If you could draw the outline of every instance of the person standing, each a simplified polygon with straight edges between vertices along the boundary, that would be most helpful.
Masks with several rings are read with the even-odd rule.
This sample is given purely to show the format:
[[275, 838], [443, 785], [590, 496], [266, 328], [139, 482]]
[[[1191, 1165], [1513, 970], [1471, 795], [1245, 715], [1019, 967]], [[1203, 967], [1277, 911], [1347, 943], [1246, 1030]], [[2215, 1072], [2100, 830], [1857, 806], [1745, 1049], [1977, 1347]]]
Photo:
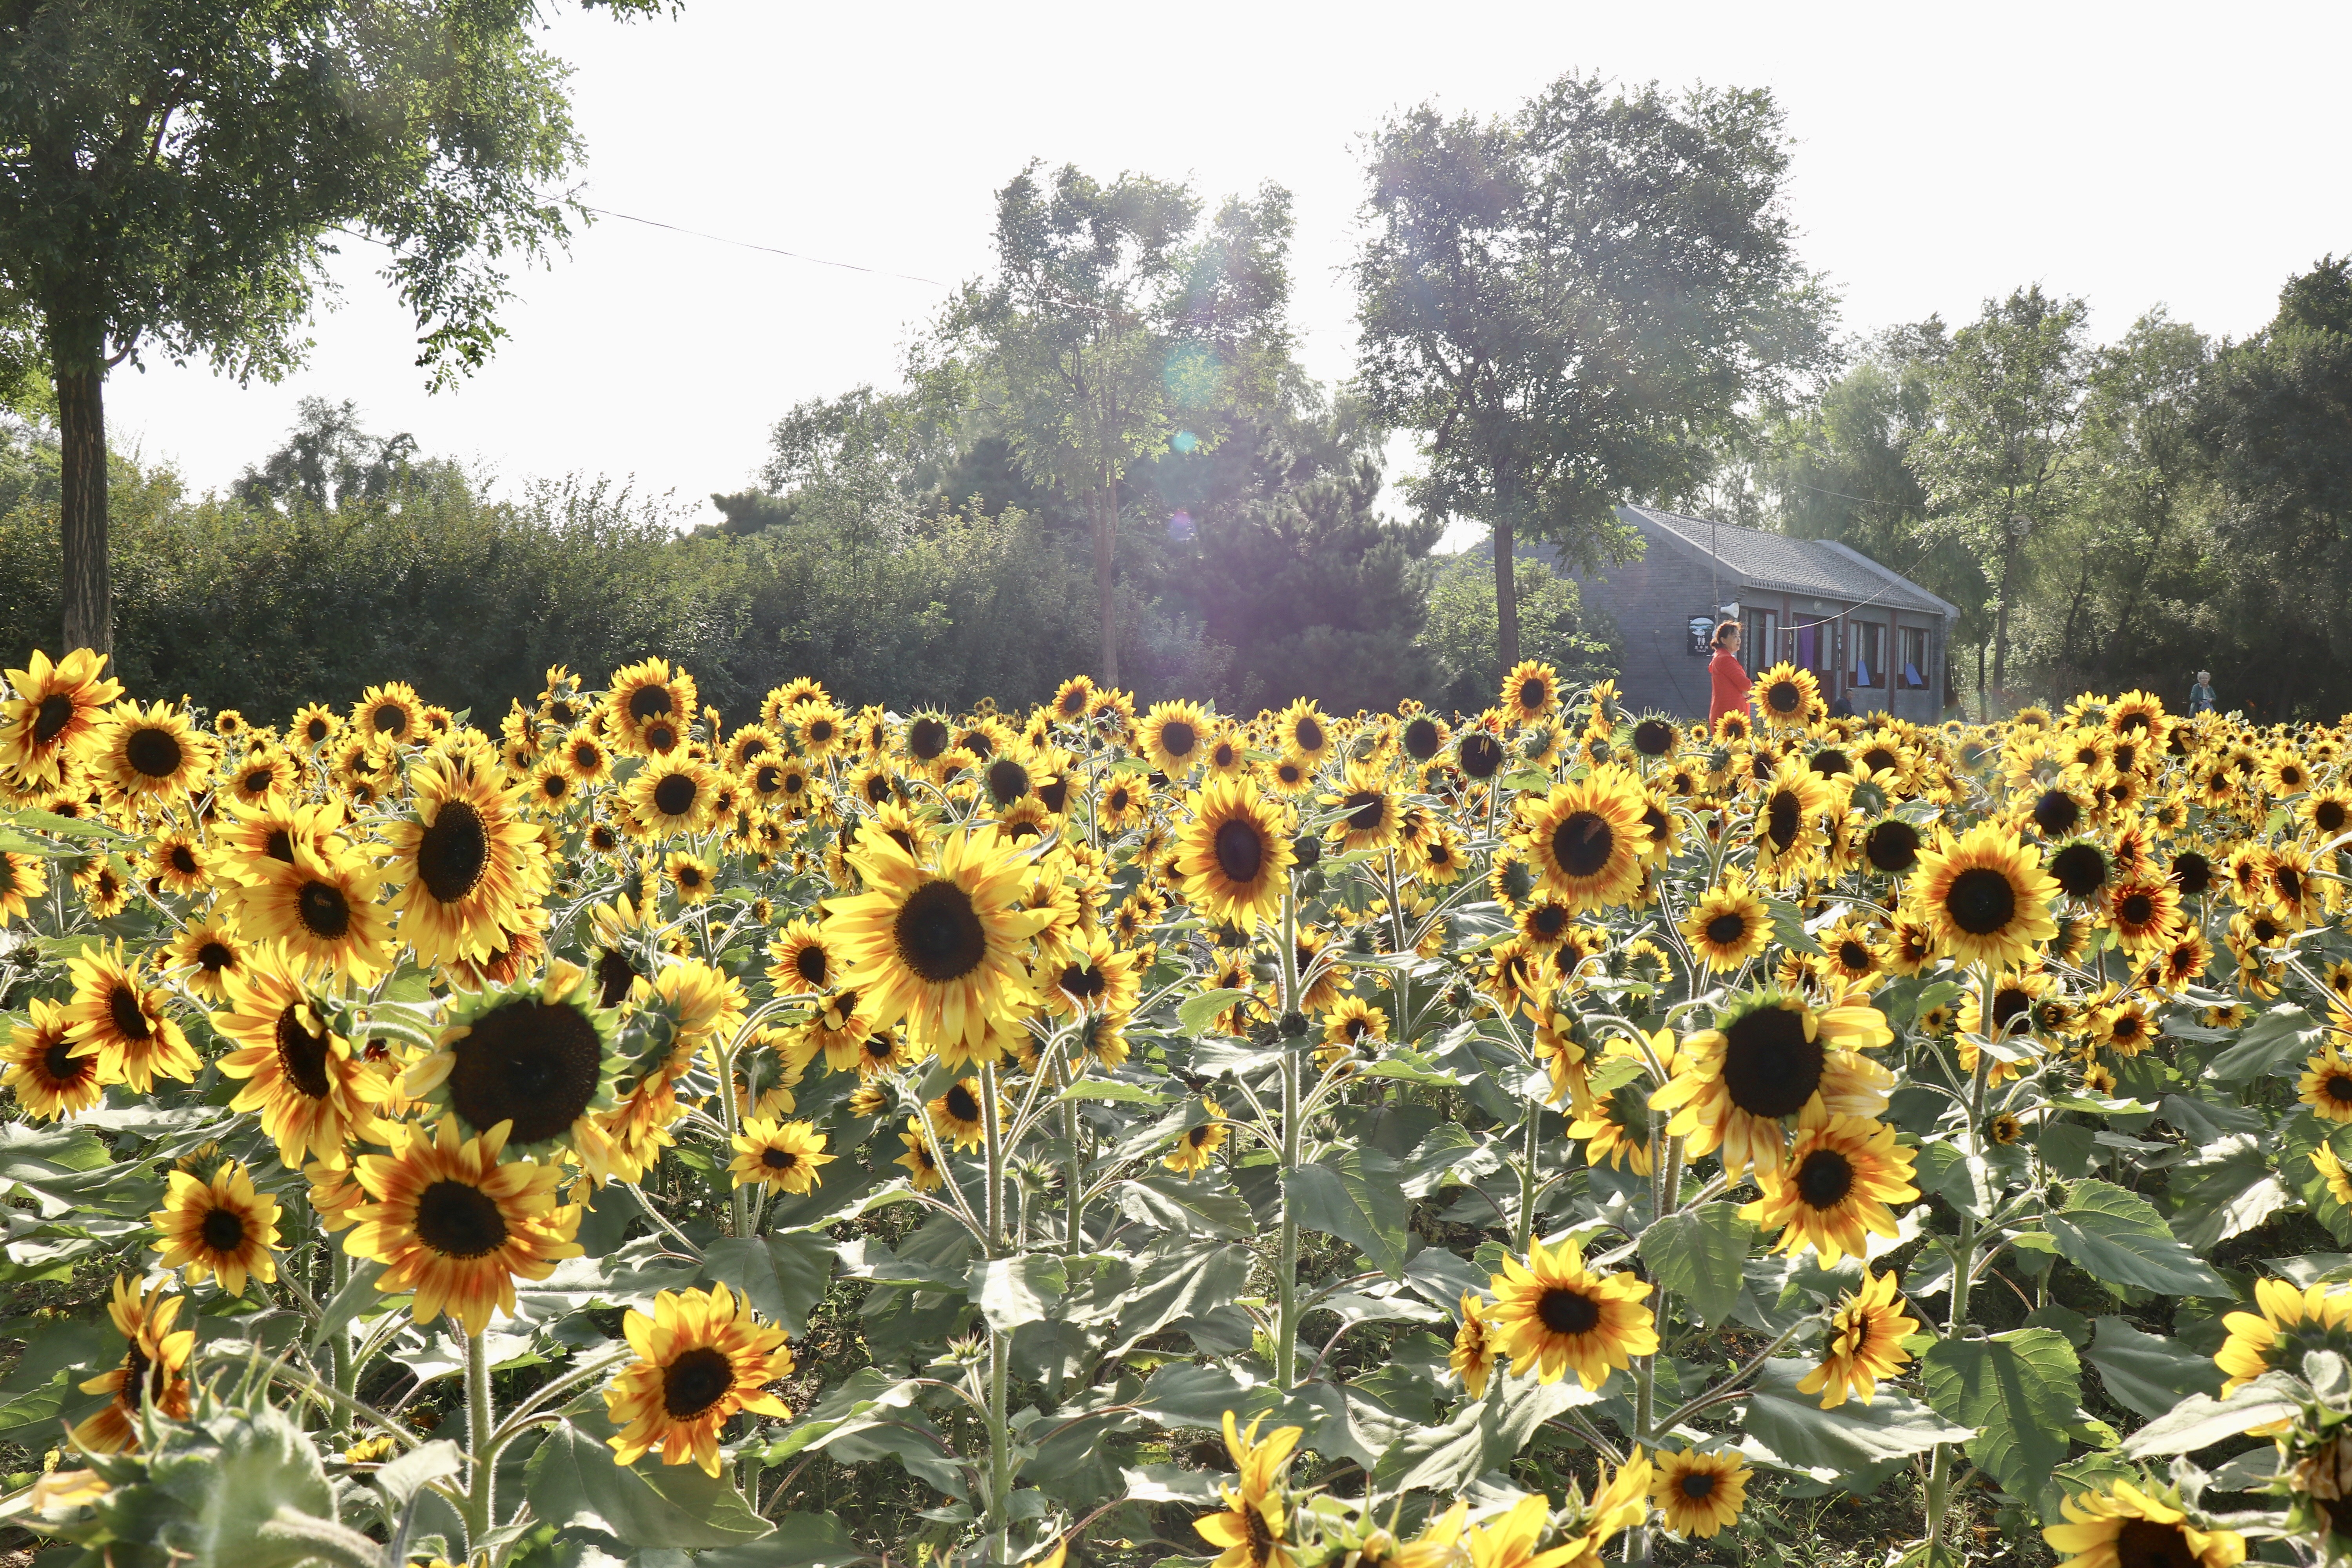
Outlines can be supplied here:
[[2210, 684], [2210, 670], [2199, 670], [2189, 698], [2189, 710], [2192, 714], [2213, 711], [2216, 708], [2215, 693]]
[[1708, 666], [1711, 689], [1708, 722], [1711, 729], [1726, 711], [1746, 711], [1751, 679], [1738, 656], [1743, 629], [1738, 621], [1727, 619], [1717, 624], [1711, 638], [1715, 650]]

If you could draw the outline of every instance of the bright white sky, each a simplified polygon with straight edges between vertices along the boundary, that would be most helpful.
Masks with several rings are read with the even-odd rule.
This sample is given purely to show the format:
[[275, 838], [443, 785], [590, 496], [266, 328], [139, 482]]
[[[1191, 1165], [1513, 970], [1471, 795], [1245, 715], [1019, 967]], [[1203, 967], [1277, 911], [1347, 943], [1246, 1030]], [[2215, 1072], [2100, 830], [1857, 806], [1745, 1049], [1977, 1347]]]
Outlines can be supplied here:
[[[1804, 256], [1841, 290], [1849, 329], [1974, 312], [1984, 297], [2029, 281], [2090, 300], [2103, 337], [2158, 303], [2210, 331], [2243, 336], [2267, 321], [2285, 275], [2352, 244], [2340, 136], [2341, 74], [2352, 18], [2345, 4], [1298, 4], [804, 5], [772, 0], [688, 0], [680, 18], [625, 25], [565, 10], [549, 43], [572, 62], [591, 205], [747, 241], [948, 281], [987, 267], [993, 191], [1034, 156], [1109, 178], [1127, 169], [1192, 179], [1207, 200], [1276, 180], [1296, 194], [1295, 315], [1305, 364], [1326, 381], [1351, 371], [1354, 338], [1346, 279], [1361, 187], [1354, 142], [1390, 110], [1430, 98], [1451, 110], [1506, 111], [1564, 71], [1773, 89], [1797, 141], [1791, 194]], [[893, 377], [903, 344], [944, 291], [606, 219], [576, 238], [569, 258], [520, 277], [496, 360], [456, 393], [425, 394], [408, 325], [362, 247], [343, 257], [341, 307], [319, 318], [308, 369], [282, 384], [241, 389], [198, 366], [118, 372], [108, 395], [117, 448], [175, 464], [195, 488], [222, 487], [279, 441], [300, 395], [355, 399], [373, 430], [415, 432], [425, 451], [486, 462], [507, 480], [577, 471], [625, 478], [712, 517], [704, 497], [750, 483], [772, 421], [795, 401]]]

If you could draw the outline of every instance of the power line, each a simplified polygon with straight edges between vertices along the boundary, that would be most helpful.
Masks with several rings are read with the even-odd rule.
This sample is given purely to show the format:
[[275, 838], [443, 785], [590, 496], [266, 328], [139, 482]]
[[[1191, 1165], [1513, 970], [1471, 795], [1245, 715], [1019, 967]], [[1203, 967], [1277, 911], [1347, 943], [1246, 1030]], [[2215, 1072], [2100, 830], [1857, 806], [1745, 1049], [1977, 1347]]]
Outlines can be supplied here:
[[583, 206], [584, 211], [735, 247], [777, 255], [808, 263], [922, 283], [943, 289], [953, 289], [953, 285], [925, 277], [813, 256], [780, 247], [750, 242], [594, 206]]

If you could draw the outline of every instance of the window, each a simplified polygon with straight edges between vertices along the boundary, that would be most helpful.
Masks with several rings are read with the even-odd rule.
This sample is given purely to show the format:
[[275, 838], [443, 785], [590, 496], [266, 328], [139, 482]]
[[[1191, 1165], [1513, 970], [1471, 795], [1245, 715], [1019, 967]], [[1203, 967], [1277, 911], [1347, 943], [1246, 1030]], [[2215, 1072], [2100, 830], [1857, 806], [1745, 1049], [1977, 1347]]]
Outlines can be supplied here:
[[1931, 684], [1928, 676], [1928, 632], [1927, 628], [1903, 627], [1901, 631], [1902, 652], [1901, 685], [1907, 689], [1924, 689]]
[[1851, 623], [1849, 642], [1852, 657], [1851, 677], [1853, 685], [1858, 688], [1884, 688], [1887, 682], [1885, 660], [1885, 626], [1881, 623], [1857, 620]]
[[1775, 638], [1778, 616], [1775, 611], [1749, 607], [1743, 610], [1742, 661], [1751, 673], [1759, 671], [1773, 662], [1778, 656], [1775, 651]]

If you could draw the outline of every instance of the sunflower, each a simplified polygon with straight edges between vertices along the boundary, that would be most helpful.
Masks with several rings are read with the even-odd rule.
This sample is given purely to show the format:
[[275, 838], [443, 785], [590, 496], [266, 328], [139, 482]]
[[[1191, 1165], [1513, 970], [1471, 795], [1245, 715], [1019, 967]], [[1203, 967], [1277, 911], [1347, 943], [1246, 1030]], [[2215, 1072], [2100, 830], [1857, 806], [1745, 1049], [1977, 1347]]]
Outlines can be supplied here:
[[1483, 1298], [1474, 1291], [1464, 1291], [1460, 1302], [1460, 1321], [1449, 1354], [1449, 1367], [1463, 1382], [1472, 1399], [1482, 1399], [1499, 1352], [1493, 1342], [1489, 1310]]
[[2044, 1541], [2055, 1551], [2067, 1554], [2057, 1568], [2235, 1568], [2246, 1559], [2245, 1539], [2229, 1529], [2194, 1527], [2182, 1510], [2163, 1501], [2154, 1487], [2144, 1490], [2128, 1480], [2116, 1479], [2108, 1491], [2068, 1496], [2061, 1500], [2064, 1523], [2043, 1527]]
[[1570, 1121], [1567, 1131], [1569, 1137], [1585, 1141], [1585, 1158], [1588, 1165], [1597, 1168], [1605, 1162], [1612, 1168], [1623, 1168], [1629, 1162], [1634, 1173], [1646, 1176], [1653, 1169], [1651, 1119], [1641, 1082], [1637, 1079], [1605, 1094], [1593, 1094]]
[[944, 1177], [929, 1137], [919, 1119], [909, 1117], [898, 1135], [906, 1150], [894, 1163], [908, 1169], [911, 1187], [917, 1192], [936, 1190], [943, 1184]]
[[719, 1473], [719, 1436], [729, 1420], [740, 1412], [789, 1419], [793, 1412], [765, 1390], [768, 1384], [790, 1376], [796, 1367], [782, 1331], [757, 1324], [748, 1300], [739, 1300], [722, 1281], [708, 1290], [658, 1291], [652, 1316], [631, 1309], [624, 1321], [625, 1336], [637, 1357], [603, 1393], [612, 1423], [621, 1430], [609, 1440], [619, 1465], [627, 1466], [657, 1447], [666, 1465], [693, 1462], [715, 1479]]
[[2059, 887], [2012, 831], [1994, 822], [1984, 822], [1957, 838], [1941, 831], [1935, 847], [1921, 852], [1919, 867], [1910, 880], [1908, 904], [1934, 933], [1943, 952], [1963, 964], [2015, 965], [2030, 957], [2035, 942], [2049, 940], [2058, 932], [2048, 908]]
[[545, 1279], [558, 1260], [583, 1253], [573, 1237], [582, 1214], [579, 1206], [558, 1207], [555, 1190], [562, 1175], [558, 1166], [524, 1160], [500, 1162], [509, 1130], [502, 1124], [473, 1139], [464, 1138], [454, 1115], [442, 1117], [434, 1132], [415, 1124], [394, 1127], [390, 1155], [362, 1154], [357, 1161], [359, 1178], [373, 1201], [361, 1207], [344, 1244], [347, 1253], [387, 1265], [378, 1287], [385, 1295], [413, 1291], [412, 1317], [419, 1325], [446, 1313], [470, 1335], [484, 1331], [495, 1309], [513, 1312], [515, 1279]]
[[[610, 1148], [600, 1113], [611, 1109], [622, 1063], [613, 1046], [613, 1016], [595, 1004], [595, 986], [587, 970], [560, 960], [532, 984], [489, 988], [453, 1005], [435, 1050], [407, 1070], [402, 1093], [451, 1112], [462, 1131], [478, 1135], [504, 1127], [500, 1145], [510, 1154], [545, 1155], [560, 1145], [573, 1150], [592, 1176], [601, 1180], [608, 1167]], [[680, 1040], [705, 1037], [674, 1005]], [[682, 980], [693, 965], [678, 964], [663, 971]]]
[[1762, 670], [1754, 678], [1749, 695], [1749, 702], [1767, 725], [1776, 729], [1801, 730], [1808, 724], [1812, 708], [1819, 700], [1819, 685], [1811, 671], [1783, 661]]
[[706, 832], [713, 825], [715, 802], [720, 780], [716, 771], [691, 756], [678, 753], [646, 763], [621, 792], [641, 837], [651, 838]]
[[374, 902], [383, 874], [349, 850], [320, 850], [298, 839], [289, 847], [289, 858], [249, 860], [245, 864], [251, 881], [227, 891], [239, 931], [252, 941], [279, 941], [309, 971], [337, 970], [356, 983], [369, 984], [393, 960], [389, 914]]
[[200, 892], [209, 884], [210, 860], [198, 840], [191, 834], [179, 828], [167, 828], [156, 834], [148, 846], [142, 875], [148, 879], [151, 892], [159, 889], [184, 898]]
[[963, 832], [943, 842], [936, 868], [925, 868], [887, 835], [861, 835], [850, 861], [869, 891], [829, 903], [827, 923], [845, 968], [845, 982], [857, 990], [868, 1026], [883, 1029], [906, 1017], [917, 1043], [927, 1047], [980, 1045], [992, 1019], [1011, 1018], [1029, 992], [1020, 950], [1052, 917], [1050, 912], [1013, 908], [1027, 869], [1020, 855], [989, 836]]
[[1737, 1521], [1744, 1506], [1746, 1487], [1752, 1474], [1742, 1454], [1734, 1449], [1659, 1451], [1651, 1484], [1651, 1499], [1664, 1516], [1665, 1527], [1679, 1536], [1710, 1538]]
[[1803, 872], [1828, 841], [1822, 818], [1839, 808], [1838, 788], [1797, 757], [1784, 758], [1765, 781], [1754, 818], [1753, 839], [1758, 876], [1782, 883]]
[[424, 705], [415, 689], [405, 682], [394, 681], [369, 687], [352, 710], [351, 724], [369, 742], [399, 744], [418, 740], [425, 722]]
[[384, 832], [392, 858], [387, 872], [403, 886], [393, 903], [399, 915], [399, 933], [425, 966], [484, 955], [515, 922], [518, 909], [539, 902], [548, 886], [546, 857], [538, 829], [518, 815], [523, 792], [501, 787], [446, 758], [435, 758], [411, 771], [412, 815], [393, 822]]
[[1062, 944], [1063, 951], [1038, 967], [1039, 994], [1045, 1006], [1056, 1014], [1123, 1017], [1132, 1013], [1138, 1004], [1144, 964], [1143, 952], [1118, 948], [1104, 932], [1086, 932]]
[[2343, 1037], [2331, 1035], [2322, 1049], [2308, 1058], [2297, 1086], [2299, 1097], [2319, 1117], [2335, 1122], [2352, 1122], [2352, 1059], [2346, 1058]]
[[770, 938], [767, 973], [779, 994], [823, 991], [838, 976], [839, 966], [817, 920], [801, 919], [780, 929]]
[[310, 1156], [327, 1162], [340, 1157], [351, 1139], [382, 1142], [377, 1112], [391, 1092], [385, 1079], [353, 1054], [349, 1041], [330, 1027], [327, 1009], [278, 947], [263, 948], [226, 979], [228, 1007], [212, 1017], [214, 1028], [238, 1046], [217, 1063], [223, 1075], [247, 1081], [231, 1105], [236, 1110], [260, 1110], [263, 1131], [277, 1142], [285, 1166], [299, 1169]]
[[2180, 890], [2168, 879], [2122, 881], [2112, 889], [2106, 900], [2107, 921], [2123, 949], [2137, 957], [2169, 947], [2179, 933], [2182, 919]]
[[2324, 1142], [2313, 1149], [2310, 1157], [2314, 1168], [2324, 1183], [2327, 1191], [2338, 1204], [2352, 1209], [2352, 1173]]
[[1140, 747], [1155, 767], [1171, 778], [1181, 779], [1202, 756], [1214, 739], [1213, 721], [1201, 706], [1188, 701], [1171, 700], [1152, 705], [1139, 726]]
[[35, 1120], [47, 1121], [70, 1117], [100, 1102], [110, 1081], [103, 1070], [104, 1057], [100, 1051], [83, 1052], [70, 1037], [66, 1009], [58, 1003], [37, 997], [28, 999], [27, 1022], [15, 1026], [0, 1060], [7, 1068], [0, 1082]]
[[82, 647], [54, 662], [39, 649], [31, 653], [26, 668], [6, 670], [6, 683], [14, 695], [0, 700], [0, 773], [12, 774], [24, 784], [53, 787], [61, 784], [75, 756], [94, 744], [108, 705], [121, 696], [121, 683], [102, 675], [109, 655]]
[[30, 855], [14, 852], [0, 852], [0, 928], [4, 928], [11, 918], [26, 918], [29, 901], [39, 898], [48, 890], [48, 879], [40, 859]]
[[2228, 1377], [2221, 1392], [2224, 1397], [2268, 1371], [2300, 1368], [2305, 1354], [2315, 1350], [2352, 1351], [2352, 1289], [2315, 1284], [2300, 1291], [2288, 1281], [2265, 1278], [2255, 1284], [2255, 1304], [2261, 1313], [2231, 1312], [2222, 1320], [2231, 1335], [2214, 1360]]
[[1201, 1102], [1209, 1120], [1181, 1133], [1175, 1147], [1162, 1161], [1168, 1169], [1189, 1177], [1206, 1170], [1227, 1140], [1228, 1132], [1223, 1108], [1213, 1100], [1204, 1096]]
[[1318, 797], [1324, 805], [1338, 808], [1338, 816], [1327, 832], [1339, 844], [1341, 853], [1386, 849], [1397, 843], [1400, 819], [1400, 802], [1378, 767], [1351, 759], [1346, 763], [1342, 789]]
[[135, 700], [117, 703], [87, 743], [89, 763], [113, 800], [164, 799], [199, 787], [213, 770], [213, 742], [192, 728], [187, 714], [163, 702], [144, 708]]
[[1526, 1263], [1506, 1255], [1489, 1287], [1496, 1300], [1491, 1314], [1500, 1347], [1510, 1354], [1516, 1371], [1549, 1384], [1573, 1368], [1585, 1390], [1598, 1390], [1612, 1370], [1628, 1366], [1632, 1357], [1654, 1353], [1660, 1344], [1650, 1309], [1639, 1304], [1654, 1287], [1627, 1272], [1603, 1277], [1585, 1268], [1580, 1245], [1572, 1237], [1548, 1250], [1541, 1241], [1532, 1241]]
[[151, 1093], [155, 1076], [192, 1082], [201, 1063], [178, 1024], [163, 1012], [168, 993], [147, 984], [144, 964], [126, 959], [121, 942], [88, 945], [69, 961], [68, 973], [75, 989], [63, 1016], [76, 1053], [100, 1057], [99, 1076], [104, 1083], [122, 1082], [140, 1094]]
[[1878, 1382], [1895, 1375], [1912, 1357], [1900, 1342], [1921, 1328], [1920, 1322], [1906, 1314], [1906, 1302], [1898, 1302], [1896, 1274], [1874, 1275], [1864, 1267], [1862, 1289], [1845, 1294], [1832, 1317], [1824, 1341], [1822, 1362], [1796, 1385], [1798, 1393], [1822, 1394], [1821, 1408], [1834, 1408], [1853, 1395], [1871, 1405]]
[[71, 1440], [78, 1447], [96, 1453], [112, 1453], [136, 1447], [145, 1409], [177, 1421], [189, 1416], [191, 1387], [184, 1372], [196, 1338], [195, 1330], [172, 1327], [187, 1298], [166, 1293], [160, 1279], [142, 1293], [133, 1280], [116, 1276], [108, 1314], [129, 1345], [120, 1366], [79, 1384], [80, 1393], [110, 1394], [109, 1405], [71, 1430]]
[[1690, 1139], [1687, 1148], [1693, 1158], [1719, 1150], [1727, 1175], [1780, 1167], [1784, 1140], [1783, 1119], [1801, 1113], [1818, 1094], [1826, 1111], [1839, 1115], [1874, 1117], [1885, 1108], [1893, 1076], [1858, 1051], [1892, 1043], [1892, 1032], [1877, 1008], [1848, 1003], [1841, 992], [1818, 1011], [1802, 999], [1774, 988], [1735, 995], [1717, 1016], [1716, 1026], [1685, 1037], [1672, 1079], [1650, 1097], [1652, 1108], [1676, 1110], [1665, 1131]]
[[244, 1164], [231, 1159], [221, 1163], [208, 1181], [185, 1169], [170, 1171], [164, 1206], [149, 1216], [159, 1236], [155, 1247], [163, 1268], [182, 1268], [191, 1284], [216, 1275], [223, 1290], [231, 1297], [244, 1296], [248, 1277], [266, 1284], [274, 1281], [279, 1205], [275, 1198], [256, 1189]]
[[110, 858], [98, 858], [90, 860], [72, 877], [72, 886], [90, 918], [101, 921], [110, 919], [122, 911], [129, 902], [131, 889], [118, 868], [118, 863]]
[[1498, 703], [1507, 721], [1517, 725], [1536, 724], [1549, 717], [1559, 705], [1559, 683], [1557, 672], [1549, 664], [1529, 660], [1521, 662], [1503, 678]]
[[1255, 1439], [1263, 1415], [1254, 1418], [1245, 1434], [1239, 1430], [1233, 1410], [1223, 1412], [1223, 1430], [1239, 1486], [1220, 1485], [1225, 1510], [1196, 1519], [1195, 1529], [1202, 1538], [1222, 1550], [1210, 1568], [1292, 1568], [1298, 1559], [1289, 1541], [1292, 1520], [1284, 1471], [1304, 1432], [1297, 1426], [1278, 1427], [1262, 1444]]
[[1736, 870], [1727, 874], [1724, 882], [1706, 891], [1679, 924], [1694, 952], [1704, 959], [1710, 972], [1734, 970], [1762, 953], [1772, 933], [1772, 921], [1768, 905]]
[[1542, 801], [1526, 808], [1525, 828], [1513, 838], [1545, 887], [1578, 911], [1625, 904], [1642, 887], [1641, 859], [1649, 836], [1643, 821], [1645, 800], [1637, 781], [1614, 767], [1598, 769], [1585, 779], [1559, 784]]
[[678, 745], [696, 711], [698, 699], [694, 679], [681, 668], [674, 673], [666, 659], [652, 658], [616, 670], [610, 680], [605, 700], [605, 735], [618, 749], [647, 756], [667, 753]]
[[736, 1186], [754, 1184], [794, 1194], [804, 1194], [823, 1182], [819, 1167], [837, 1158], [824, 1152], [827, 1138], [810, 1121], [753, 1118], [745, 1121], [740, 1133], [731, 1140], [736, 1154], [730, 1167]]
[[1277, 744], [1286, 758], [1300, 763], [1311, 773], [1332, 752], [1336, 742], [1329, 721], [1320, 713], [1312, 699], [1301, 698], [1291, 703], [1274, 722]]
[[1177, 868], [1183, 877], [1184, 897], [1209, 921], [1253, 933], [1276, 918], [1295, 853], [1282, 829], [1283, 811], [1247, 779], [1214, 775], [1188, 800], [1188, 820], [1178, 844]]
[[[955, 1148], [967, 1151], [982, 1147], [987, 1136], [983, 1093], [978, 1078], [966, 1078], [955, 1081], [925, 1107], [934, 1130]], [[1000, 1100], [996, 1113], [997, 1127], [1001, 1130], [1004, 1122], [1004, 1107]]]
[[1803, 1246], [1820, 1253], [1822, 1268], [1833, 1267], [1843, 1255], [1866, 1256], [1866, 1231], [1892, 1238], [1898, 1231], [1888, 1204], [1906, 1203], [1920, 1196], [1912, 1181], [1915, 1152], [1896, 1145], [1895, 1128], [1864, 1117], [1831, 1114], [1815, 1099], [1800, 1114], [1795, 1142], [1783, 1164], [1757, 1170], [1762, 1196], [1740, 1209], [1742, 1217], [1780, 1236], [1770, 1250], [1794, 1252]]

